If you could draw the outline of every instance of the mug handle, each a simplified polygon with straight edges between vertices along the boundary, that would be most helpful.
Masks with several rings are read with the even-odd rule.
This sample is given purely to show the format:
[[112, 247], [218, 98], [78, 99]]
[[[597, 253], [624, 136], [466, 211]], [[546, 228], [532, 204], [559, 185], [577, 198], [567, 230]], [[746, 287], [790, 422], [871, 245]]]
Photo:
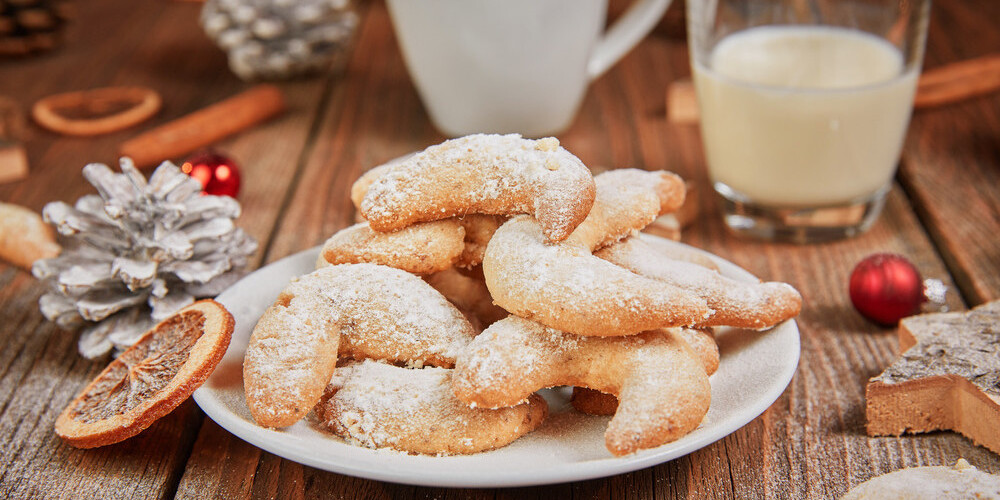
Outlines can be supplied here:
[[634, 4], [606, 31], [593, 50], [587, 68], [588, 77], [592, 80], [603, 74], [650, 32], [670, 5], [671, 0], [639, 0]]

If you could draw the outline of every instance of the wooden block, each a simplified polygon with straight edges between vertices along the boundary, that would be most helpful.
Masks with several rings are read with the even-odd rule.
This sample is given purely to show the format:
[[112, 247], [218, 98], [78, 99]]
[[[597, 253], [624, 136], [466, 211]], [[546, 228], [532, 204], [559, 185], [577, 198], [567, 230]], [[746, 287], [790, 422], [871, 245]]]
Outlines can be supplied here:
[[0, 184], [21, 180], [27, 177], [28, 173], [28, 162], [26, 153], [23, 147], [19, 144], [0, 142]]
[[700, 112], [698, 106], [695, 89], [693, 83], [690, 79], [675, 80], [668, 86], [667, 93], [667, 112], [669, 121], [676, 124], [695, 123], [699, 121]]

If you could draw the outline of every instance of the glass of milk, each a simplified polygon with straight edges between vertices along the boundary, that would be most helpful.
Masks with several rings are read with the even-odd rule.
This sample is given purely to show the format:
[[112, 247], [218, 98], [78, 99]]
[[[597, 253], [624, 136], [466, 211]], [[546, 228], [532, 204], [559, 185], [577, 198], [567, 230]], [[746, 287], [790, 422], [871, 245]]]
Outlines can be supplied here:
[[726, 226], [738, 233], [779, 241], [820, 242], [855, 235], [869, 228], [880, 212], [892, 182], [909, 121], [924, 48], [930, 0], [689, 0], [687, 16], [692, 69], [701, 113], [701, 129], [710, 179], [723, 204]]

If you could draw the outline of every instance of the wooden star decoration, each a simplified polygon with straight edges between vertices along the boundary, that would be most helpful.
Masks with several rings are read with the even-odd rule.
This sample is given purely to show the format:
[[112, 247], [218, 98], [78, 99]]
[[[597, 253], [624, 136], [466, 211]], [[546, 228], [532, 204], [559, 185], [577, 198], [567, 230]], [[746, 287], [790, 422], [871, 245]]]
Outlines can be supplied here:
[[899, 331], [901, 356], [880, 375], [871, 379], [867, 386], [867, 433], [874, 436], [943, 430], [956, 431], [996, 453], [1000, 453], [1000, 300], [981, 305], [967, 312], [927, 314], [909, 317], [901, 321]]

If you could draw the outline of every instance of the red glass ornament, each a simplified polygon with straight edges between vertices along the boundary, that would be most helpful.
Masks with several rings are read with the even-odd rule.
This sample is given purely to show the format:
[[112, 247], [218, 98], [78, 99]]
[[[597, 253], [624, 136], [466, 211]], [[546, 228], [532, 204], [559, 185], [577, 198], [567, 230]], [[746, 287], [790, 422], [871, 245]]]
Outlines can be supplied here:
[[872, 255], [861, 261], [852, 272], [849, 286], [850, 298], [855, 308], [868, 319], [887, 326], [895, 325], [900, 319], [918, 312], [922, 303], [926, 300], [922, 279], [917, 269], [905, 257], [894, 254], [882, 253]]
[[235, 198], [240, 190], [240, 171], [238, 165], [231, 159], [223, 155], [212, 152], [204, 152], [195, 155], [184, 161], [181, 167], [182, 171], [199, 181], [203, 185], [203, 194], [229, 196]]

